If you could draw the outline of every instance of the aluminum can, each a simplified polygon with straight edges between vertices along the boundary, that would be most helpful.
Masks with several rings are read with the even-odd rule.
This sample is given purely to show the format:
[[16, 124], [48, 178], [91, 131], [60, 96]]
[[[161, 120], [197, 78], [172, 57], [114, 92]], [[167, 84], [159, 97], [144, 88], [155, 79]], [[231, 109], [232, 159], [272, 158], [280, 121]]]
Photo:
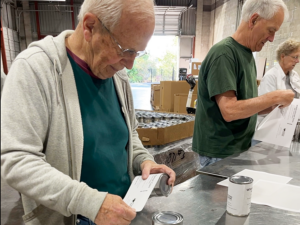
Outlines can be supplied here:
[[176, 212], [170, 211], [158, 211], [160, 212], [155, 212], [152, 216], [152, 225], [183, 225], [183, 216], [180, 214]]
[[170, 194], [172, 190], [172, 186], [168, 185], [167, 182], [169, 178], [170, 177], [166, 174], [161, 174], [161, 175], [156, 184], [153, 190], [153, 194], [154, 192], [156, 196], [163, 196], [168, 197]]
[[229, 178], [228, 190], [227, 203], [227, 212], [232, 215], [235, 216], [245, 216], [249, 215], [250, 211], [251, 203], [252, 190], [253, 184], [253, 179], [249, 177], [244, 176], [234, 175]]
[[145, 124], [143, 123], [139, 123], [138, 126], [138, 128], [142, 128]]
[[139, 123], [143, 123], [144, 121], [143, 117], [139, 115], [138, 117], [137, 115], [137, 119]]
[[221, 224], [228, 225], [249, 225], [249, 218], [250, 216], [239, 217], [230, 215], [231, 214], [226, 213], [225, 216], [225, 223], [223, 223]]
[[161, 121], [162, 117], [158, 115], [157, 115], [155, 116], [154, 117], [154, 122], [158, 122]]
[[143, 118], [144, 123], [147, 123], [148, 124], [152, 122], [152, 116], [146, 115], [148, 116], [144, 116], [144, 120]]

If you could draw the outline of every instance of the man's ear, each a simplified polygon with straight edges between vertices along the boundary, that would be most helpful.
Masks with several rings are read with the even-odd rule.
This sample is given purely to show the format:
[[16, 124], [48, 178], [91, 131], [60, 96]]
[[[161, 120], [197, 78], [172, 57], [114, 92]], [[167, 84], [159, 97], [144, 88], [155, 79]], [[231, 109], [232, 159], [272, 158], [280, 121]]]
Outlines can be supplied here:
[[248, 24], [249, 28], [253, 29], [253, 28], [257, 22], [259, 18], [259, 16], [256, 12], [255, 14], [253, 14], [249, 20]]
[[83, 19], [82, 26], [83, 26], [84, 38], [87, 42], [90, 42], [92, 40], [93, 30], [94, 30], [98, 20], [96, 16], [95, 15], [91, 13], [86, 13]]

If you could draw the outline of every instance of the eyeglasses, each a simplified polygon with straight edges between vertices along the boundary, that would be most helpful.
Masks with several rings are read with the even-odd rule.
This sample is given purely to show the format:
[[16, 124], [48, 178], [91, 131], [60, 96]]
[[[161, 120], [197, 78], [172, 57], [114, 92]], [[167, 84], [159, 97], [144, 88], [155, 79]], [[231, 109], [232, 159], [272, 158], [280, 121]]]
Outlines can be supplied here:
[[107, 31], [110, 35], [116, 44], [119, 48], [121, 52], [120, 52], [121, 54], [120, 55], [125, 58], [130, 58], [134, 56], [135, 57], [140, 57], [148, 53], [145, 51], [137, 51], [130, 49], [125, 49], [121, 47], [121, 46], [114, 37], [113, 35], [108, 28], [104, 25], [102, 21], [98, 18], [98, 19], [102, 25]]
[[295, 56], [287, 55], [289, 56], [295, 60], [295, 61], [299, 60], [299, 56]]

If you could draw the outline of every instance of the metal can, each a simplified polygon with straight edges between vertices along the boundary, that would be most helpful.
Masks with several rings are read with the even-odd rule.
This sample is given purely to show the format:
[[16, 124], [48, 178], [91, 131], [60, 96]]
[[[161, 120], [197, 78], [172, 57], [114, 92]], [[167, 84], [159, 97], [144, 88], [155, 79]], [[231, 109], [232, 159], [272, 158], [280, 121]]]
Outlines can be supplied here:
[[139, 123], [143, 123], [144, 121], [143, 117], [139, 115], [138, 117], [137, 115], [137, 119]]
[[158, 211], [160, 212], [155, 212], [152, 217], [152, 225], [183, 225], [183, 216], [180, 214], [176, 212], [168, 211]]
[[250, 211], [251, 203], [252, 190], [253, 184], [253, 179], [249, 177], [245, 176], [234, 175], [229, 178], [228, 190], [227, 203], [227, 212], [232, 215], [235, 216], [245, 216], [249, 215]]
[[143, 123], [139, 123], [138, 126], [138, 128], [142, 128], [145, 124]]
[[147, 123], [148, 124], [152, 122], [152, 116], [146, 115], [148, 116], [144, 116], [144, 123]]
[[164, 196], [168, 197], [172, 190], [172, 186], [171, 186], [167, 184], [169, 177], [167, 174], [161, 174], [161, 175], [158, 180], [153, 190], [153, 192], [154, 192], [156, 196]]
[[162, 117], [159, 115], [155, 115], [154, 118], [154, 122], [158, 122], [161, 121]]

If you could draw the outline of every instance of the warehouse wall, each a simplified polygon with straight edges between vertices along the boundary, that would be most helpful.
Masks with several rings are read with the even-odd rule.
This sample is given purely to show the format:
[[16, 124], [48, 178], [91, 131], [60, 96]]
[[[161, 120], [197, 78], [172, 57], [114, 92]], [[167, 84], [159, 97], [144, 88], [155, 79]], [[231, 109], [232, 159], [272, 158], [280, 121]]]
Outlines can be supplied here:
[[[268, 42], [264, 47], [262, 51], [257, 53], [257, 57], [262, 57], [267, 58], [267, 63], [266, 70], [270, 69], [273, 65], [277, 63], [276, 58], [276, 49], [278, 45], [284, 41], [289, 38], [294, 38], [300, 41], [300, 0], [284, 0], [288, 8], [290, 13], [290, 17], [289, 20], [283, 23], [280, 29], [276, 34], [273, 43]], [[295, 72], [296, 70], [300, 76], [300, 66], [298, 63], [296, 67], [295, 68]]]
[[[236, 25], [238, 0], [203, 0], [203, 12], [201, 16], [200, 14], [202, 20], [200, 24], [197, 20], [197, 29], [200, 25], [203, 32], [199, 32], [201, 35], [201, 43], [196, 43], [196, 50], [201, 52], [196, 52], [195, 54], [202, 62], [212, 45], [218, 42], [226, 37], [231, 35], [236, 29]], [[199, 18], [196, 19], [199, 20]]]
[[[211, 11], [211, 27], [213, 27], [213, 32], [210, 40], [212, 44], [218, 43], [218, 42], [227, 37], [232, 35], [235, 31], [236, 29], [236, 25], [238, 0], [220, 0], [218, 1], [212, 0], [212, 7], [215, 9]], [[224, 3], [221, 5], [219, 4]]]

